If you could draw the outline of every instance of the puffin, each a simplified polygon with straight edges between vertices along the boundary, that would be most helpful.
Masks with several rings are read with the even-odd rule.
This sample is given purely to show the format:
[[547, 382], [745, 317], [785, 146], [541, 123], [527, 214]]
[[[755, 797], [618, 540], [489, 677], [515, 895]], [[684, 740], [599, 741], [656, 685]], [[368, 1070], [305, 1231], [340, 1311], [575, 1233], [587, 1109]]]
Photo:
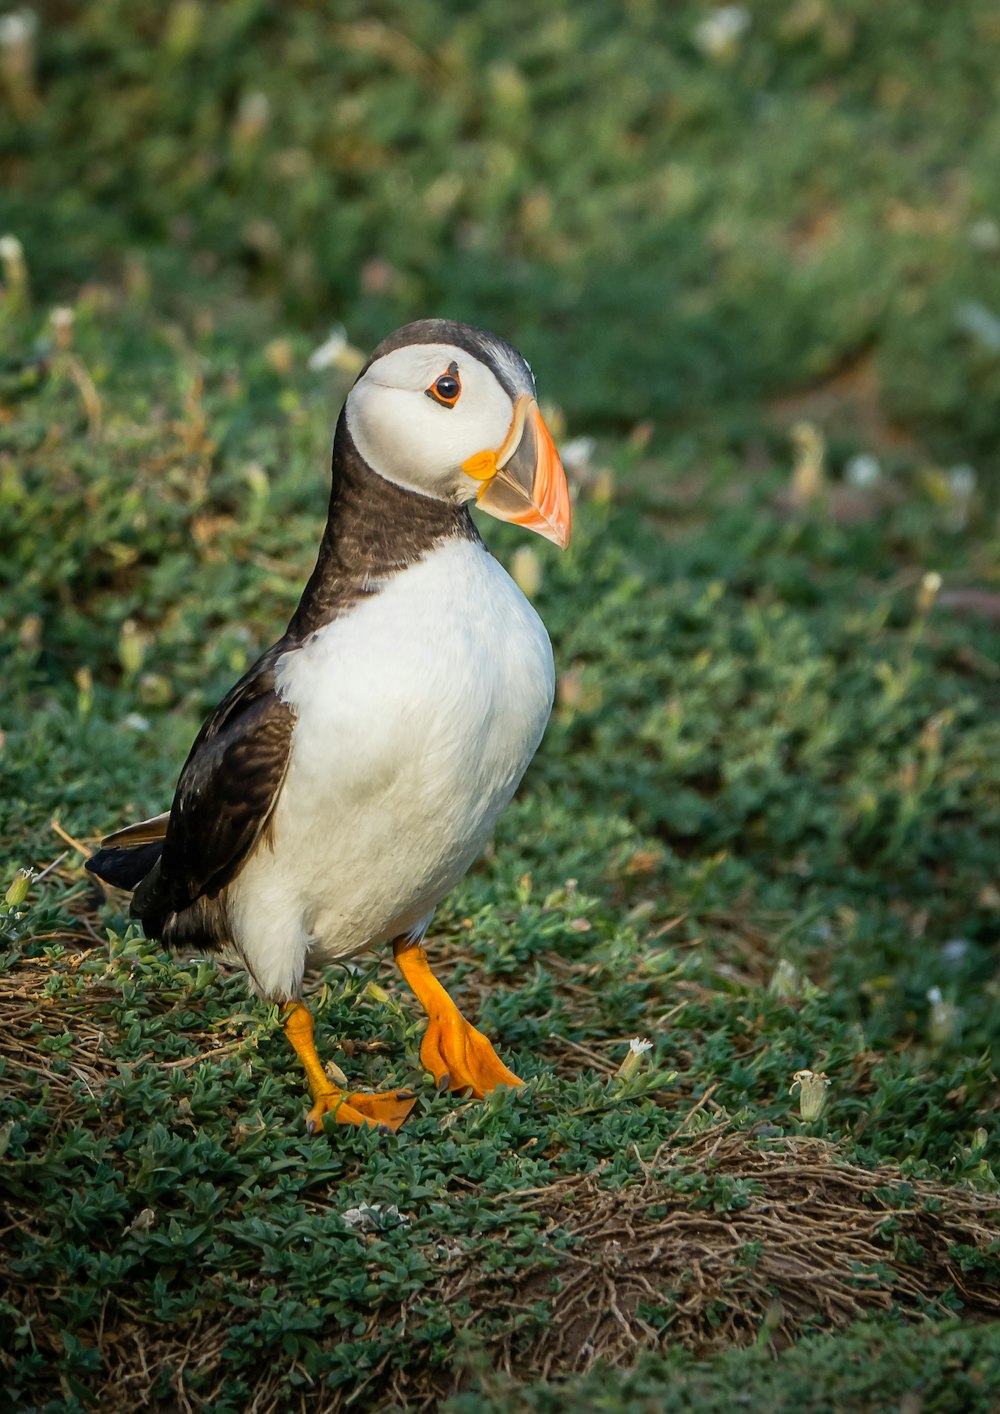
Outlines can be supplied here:
[[400, 972], [428, 1016], [419, 1056], [438, 1088], [484, 1098], [499, 1086], [521, 1086], [484, 1034], [468, 1021], [431, 969], [424, 940], [437, 906], [477, 859], [540, 743], [553, 703], [555, 675], [550, 639], [538, 614], [481, 539], [470, 506], [566, 547], [571, 531], [570, 495], [558, 452], [539, 409], [531, 368], [517, 349], [493, 333], [444, 318], [406, 324], [377, 345], [346, 398], [335, 428], [328, 516], [314, 568], [285, 632], [226, 694], [201, 727], [183, 767], [169, 811], [106, 836], [85, 867], [107, 883], [131, 891], [130, 912], [148, 936], [175, 950], [217, 953], [243, 965], [251, 991], [280, 1008], [285, 1034], [304, 1066], [312, 1101], [306, 1125], [314, 1133], [332, 1116], [337, 1123], [396, 1131], [417, 1101], [413, 1090], [351, 1091], [331, 1082], [315, 1047], [313, 1019], [301, 992], [306, 967], [342, 962], [389, 943]]

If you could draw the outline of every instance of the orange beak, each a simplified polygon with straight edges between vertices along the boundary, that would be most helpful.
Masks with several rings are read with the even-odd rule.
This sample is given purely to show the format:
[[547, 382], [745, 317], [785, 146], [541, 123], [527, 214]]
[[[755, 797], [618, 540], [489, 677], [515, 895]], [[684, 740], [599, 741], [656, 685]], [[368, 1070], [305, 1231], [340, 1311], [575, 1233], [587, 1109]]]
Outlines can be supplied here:
[[463, 469], [470, 477], [483, 483], [477, 495], [478, 506], [494, 517], [532, 530], [565, 549], [569, 542], [571, 530], [571, 508], [566, 478], [557, 450], [533, 397], [522, 395], [516, 401], [511, 426], [500, 450], [478, 453], [463, 464]]

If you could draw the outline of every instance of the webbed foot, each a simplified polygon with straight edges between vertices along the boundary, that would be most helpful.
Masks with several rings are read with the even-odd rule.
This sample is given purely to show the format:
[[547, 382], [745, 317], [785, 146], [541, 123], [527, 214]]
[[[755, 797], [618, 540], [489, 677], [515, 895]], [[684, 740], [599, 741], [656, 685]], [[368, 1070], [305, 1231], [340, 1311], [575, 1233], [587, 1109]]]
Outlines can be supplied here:
[[333, 1084], [327, 1076], [315, 1048], [311, 1013], [301, 1001], [286, 1004], [284, 1025], [287, 1038], [304, 1064], [314, 1102], [307, 1116], [307, 1128], [311, 1134], [324, 1126], [326, 1116], [332, 1113], [337, 1123], [372, 1127], [393, 1132], [399, 1128], [416, 1102], [413, 1091], [399, 1090], [384, 1092], [350, 1092]]
[[381, 1092], [346, 1092], [331, 1085], [328, 1091], [314, 1094], [314, 1102], [307, 1116], [307, 1128], [311, 1134], [324, 1127], [326, 1116], [331, 1114], [338, 1124], [352, 1124], [359, 1127], [367, 1126], [396, 1132], [408, 1115], [416, 1102], [416, 1096], [412, 1091], [400, 1090]]
[[424, 948], [402, 939], [395, 944], [395, 959], [405, 979], [427, 1012], [429, 1023], [420, 1048], [421, 1063], [431, 1072], [439, 1088], [455, 1091], [469, 1090], [475, 1098], [483, 1098], [499, 1085], [520, 1086], [524, 1083], [500, 1060], [488, 1038], [463, 1017], [456, 1004], [431, 971]]

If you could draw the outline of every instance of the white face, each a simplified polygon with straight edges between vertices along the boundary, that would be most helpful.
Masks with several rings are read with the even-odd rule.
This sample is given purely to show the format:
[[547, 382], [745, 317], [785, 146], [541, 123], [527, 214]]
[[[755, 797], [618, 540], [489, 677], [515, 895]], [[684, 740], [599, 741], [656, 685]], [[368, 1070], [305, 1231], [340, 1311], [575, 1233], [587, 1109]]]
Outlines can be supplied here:
[[[446, 343], [408, 345], [389, 352], [374, 363], [352, 388], [346, 403], [347, 422], [354, 443], [366, 463], [382, 477], [420, 493], [458, 504], [473, 500], [482, 483], [462, 472], [462, 464], [478, 453], [501, 448], [514, 417], [514, 402], [490, 369], [467, 351]], [[535, 393], [522, 368], [512, 365], [509, 371], [519, 393]], [[442, 378], [454, 380], [441, 385], [446, 395], [452, 395], [456, 382], [461, 390], [445, 402], [429, 394]]]

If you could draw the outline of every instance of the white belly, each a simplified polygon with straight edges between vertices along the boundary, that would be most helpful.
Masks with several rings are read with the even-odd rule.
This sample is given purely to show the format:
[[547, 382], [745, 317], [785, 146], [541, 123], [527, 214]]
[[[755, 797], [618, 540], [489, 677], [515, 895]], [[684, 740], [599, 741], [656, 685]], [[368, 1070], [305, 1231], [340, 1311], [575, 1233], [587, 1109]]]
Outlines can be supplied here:
[[229, 888], [229, 912], [236, 940], [262, 993], [274, 996], [296, 995], [308, 954], [329, 961], [426, 926], [435, 906], [477, 857], [537, 748], [551, 708], [554, 680], [551, 646], [540, 619], [496, 560], [475, 543], [454, 540], [386, 582], [380, 590], [287, 654], [278, 665], [278, 689], [296, 712], [289, 767], [273, 819], [272, 844], [260, 847]]

